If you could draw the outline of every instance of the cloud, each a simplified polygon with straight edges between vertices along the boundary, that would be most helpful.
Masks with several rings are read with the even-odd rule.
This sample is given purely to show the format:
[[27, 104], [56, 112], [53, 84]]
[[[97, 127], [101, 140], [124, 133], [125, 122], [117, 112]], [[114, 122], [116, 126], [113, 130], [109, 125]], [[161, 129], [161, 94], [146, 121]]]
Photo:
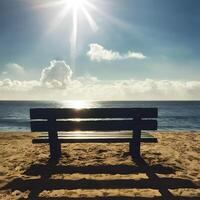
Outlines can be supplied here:
[[25, 75], [25, 71], [24, 67], [21, 66], [21, 65], [14, 63], [10, 63], [6, 64], [3, 68], [3, 69], [0, 74], [1, 76], [6, 77], [12, 78], [17, 77], [23, 77]]
[[[75, 82], [65, 90], [64, 91], [63, 95], [67, 94], [71, 94], [72, 99], [77, 99], [96, 100], [185, 100], [187, 99], [192, 100], [196, 99], [196, 100], [200, 99], [200, 81], [181, 81], [159, 80], [160, 81], [150, 79], [140, 80], [133, 80], [135, 79], [112, 81], [104, 81], [96, 79], [93, 78], [91, 82], [83, 81]], [[69, 89], [74, 88], [71, 90]]]
[[200, 81], [183, 81], [161, 80], [155, 80], [151, 79], [139, 80], [130, 79], [126, 80], [121, 80], [105, 81], [89, 75], [73, 78], [71, 68], [63, 61], [58, 61], [52, 60], [49, 66], [45, 67], [42, 71], [40, 79], [38, 80], [25, 81], [15, 80], [8, 78], [0, 80], [0, 100], [16, 100], [14, 99], [22, 100], [70, 100], [76, 99], [87, 100], [200, 100]]
[[17, 91], [15, 92], [22, 91], [28, 91], [33, 89], [34, 88], [39, 87], [41, 86], [40, 82], [35, 80], [31, 81], [24, 81], [12, 80], [8, 78], [6, 79], [5, 79], [1, 81], [0, 82], [0, 91], [11, 91], [9, 92]]
[[69, 65], [66, 64], [65, 61], [62, 61], [54, 60], [50, 62], [50, 66], [47, 67], [42, 70], [41, 76], [40, 80], [42, 84], [47, 86], [50, 88], [61, 88], [65, 87], [66, 84], [70, 81], [71, 81], [72, 73], [72, 71]]
[[21, 66], [21, 65], [14, 63], [10, 63], [6, 65], [6, 69], [10, 72], [19, 73], [24, 73], [24, 67]]
[[117, 60], [134, 59], [144, 59], [147, 57], [143, 55], [144, 54], [138, 52], [128, 51], [128, 53], [124, 54], [119, 54], [121, 53], [110, 50], [105, 49], [104, 47], [98, 44], [94, 43], [93, 43], [89, 45], [90, 49], [87, 53], [88, 57], [89, 55], [90, 60], [94, 61], [98, 61], [99, 62], [103, 60], [112, 61]]
[[127, 80], [109, 81], [103, 81], [96, 78], [87, 76], [88, 77], [80, 77], [72, 80], [63, 86], [60, 81], [55, 80], [50, 82], [44, 85], [39, 81], [18, 81], [7, 79], [0, 81], [0, 87], [1, 99], [25, 99], [32, 100], [30, 99], [55, 100], [70, 100], [74, 99], [89, 100], [200, 100], [200, 81], [180, 81], [160, 80], [160, 81], [148, 79], [142, 80], [135, 80], [131, 79]]

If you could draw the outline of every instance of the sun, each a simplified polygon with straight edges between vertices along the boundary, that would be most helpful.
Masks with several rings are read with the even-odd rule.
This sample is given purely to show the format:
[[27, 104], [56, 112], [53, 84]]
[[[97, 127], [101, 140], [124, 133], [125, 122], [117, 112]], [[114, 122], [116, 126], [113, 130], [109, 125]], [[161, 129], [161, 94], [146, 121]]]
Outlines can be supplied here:
[[[98, 10], [96, 6], [95, 4], [94, 6], [94, 0], [92, 4], [92, 0], [47, 0], [47, 2], [45, 3], [41, 3], [39, 7], [42, 8], [54, 7], [58, 7], [60, 10], [55, 17], [54, 25], [55, 24], [59, 24], [59, 22], [64, 21], [67, 15], [71, 13], [72, 15], [72, 19], [73, 23], [75, 21], [74, 19], [78, 20], [78, 17], [82, 15], [85, 17], [89, 24], [91, 28], [95, 31], [98, 29], [97, 25], [94, 19], [91, 15], [89, 11], [93, 10], [97, 11]], [[73, 26], [75, 25], [74, 23]]]
[[73, 68], [75, 68], [75, 64], [77, 49], [77, 41], [78, 33], [80, 33], [85, 30], [79, 30], [79, 19], [85, 18], [85, 19], [88, 23], [89, 27], [91, 28], [94, 33], [98, 30], [98, 26], [91, 14], [91, 11], [96, 11], [93, 13], [95, 13], [99, 10], [94, 3], [97, 0], [44, 0], [43, 2], [39, 3], [37, 7], [40, 8], [45, 8], [45, 9], [57, 7], [59, 11], [60, 12], [57, 12], [52, 21], [47, 32], [50, 33], [57, 30], [59, 25], [65, 23], [65, 22], [67, 18], [71, 18], [72, 26], [70, 27], [71, 31], [71, 37], [69, 37], [69, 40], [71, 48], [70, 47], [71, 66]]
[[84, 17], [93, 31], [95, 32], [99, 29], [93, 17], [91, 16], [90, 11], [93, 10], [97, 11], [97, 7], [91, 2], [95, 0], [47, 0], [46, 3], [41, 3], [39, 7], [42, 8], [56, 7], [60, 10], [56, 15], [54, 19], [51, 24], [49, 32], [53, 30], [57, 30], [57, 26], [63, 22], [64, 22], [68, 15], [71, 15], [72, 24], [71, 31], [70, 43], [71, 45], [71, 65], [75, 67], [76, 50], [77, 44], [77, 37], [79, 32], [78, 22], [80, 17]]
[[74, 9], [78, 10], [83, 6], [84, 6], [85, 3], [88, 3], [87, 0], [65, 0], [65, 3], [71, 6], [73, 10]]

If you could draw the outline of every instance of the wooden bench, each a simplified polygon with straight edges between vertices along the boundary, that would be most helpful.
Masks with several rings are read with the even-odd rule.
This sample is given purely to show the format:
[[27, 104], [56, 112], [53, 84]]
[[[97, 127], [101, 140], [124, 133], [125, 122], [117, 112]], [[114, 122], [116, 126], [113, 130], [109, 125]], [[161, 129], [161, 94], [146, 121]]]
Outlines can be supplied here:
[[141, 130], [157, 130], [157, 120], [158, 112], [157, 108], [103, 108], [81, 109], [82, 110], [74, 109], [47, 109], [30, 109], [31, 127], [31, 132], [48, 132], [48, 134], [43, 133], [42, 135], [32, 140], [33, 144], [40, 143], [50, 143], [50, 155], [52, 159], [58, 159], [61, 155], [61, 143], [120, 143], [124, 142], [129, 143], [129, 149], [132, 156], [136, 158], [140, 156], [140, 142], [145, 142], [150, 143], [157, 142], [157, 139], [148, 133], [142, 133]]

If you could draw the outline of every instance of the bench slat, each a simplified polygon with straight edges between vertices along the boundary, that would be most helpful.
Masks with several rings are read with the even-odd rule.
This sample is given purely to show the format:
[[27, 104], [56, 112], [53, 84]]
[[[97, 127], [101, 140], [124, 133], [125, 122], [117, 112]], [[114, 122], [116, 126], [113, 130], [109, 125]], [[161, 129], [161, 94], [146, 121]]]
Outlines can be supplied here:
[[51, 124], [46, 121], [32, 121], [31, 124], [31, 131], [33, 132], [48, 131], [54, 130], [61, 131], [81, 131], [79, 130], [86, 131], [107, 131], [128, 130], [133, 130], [136, 128], [138, 128], [142, 130], [156, 130], [157, 128], [157, 121], [155, 120], [143, 120], [135, 122], [134, 120], [109, 120], [107, 121], [101, 120], [97, 121], [56, 121], [55, 123], [56, 127], [51, 128]]
[[[129, 137], [133, 135], [133, 132], [131, 131], [115, 131], [109, 132], [111, 131], [107, 132], [101, 131], [102, 132], [92, 131], [80, 131], [80, 132], [75, 131], [73, 132], [58, 132], [58, 136], [59, 136], [63, 137], [62, 136], [66, 137], [68, 136], [72, 137], [83, 136], [99, 136], [97, 137], [106, 136], [104, 137], [109, 136], [116, 136], [114, 137], [123, 136], [127, 136]], [[154, 137], [148, 132], [142, 132], [142, 137]], [[48, 136], [48, 133], [47, 132], [43, 132], [39, 137], [43, 137]]]
[[[127, 143], [131, 141], [132, 139], [132, 135], [120, 135], [114, 136], [110, 135], [106, 136], [95, 136], [97, 135], [89, 136], [72, 136], [64, 135], [57, 138], [59, 138], [59, 142], [64, 143], [88, 143], [92, 142], [97, 143], [118, 143], [125, 142]], [[148, 134], [142, 134], [141, 137], [141, 142], [150, 143], [155, 143], [157, 142], [157, 138], [154, 138], [152, 135]], [[32, 140], [32, 141], [34, 144], [41, 143], [49, 143], [49, 141], [48, 136], [41, 136], [39, 137]]]
[[133, 118], [137, 117], [142, 118], [157, 118], [158, 116], [158, 109], [156, 108], [99, 108], [83, 109], [79, 109], [81, 110], [70, 108], [65, 109], [57, 108], [59, 109], [43, 108], [39, 108], [35, 109], [30, 109], [30, 118], [33, 119], [47, 119], [52, 117], [53, 116], [57, 119], [62, 119], [83, 118]]

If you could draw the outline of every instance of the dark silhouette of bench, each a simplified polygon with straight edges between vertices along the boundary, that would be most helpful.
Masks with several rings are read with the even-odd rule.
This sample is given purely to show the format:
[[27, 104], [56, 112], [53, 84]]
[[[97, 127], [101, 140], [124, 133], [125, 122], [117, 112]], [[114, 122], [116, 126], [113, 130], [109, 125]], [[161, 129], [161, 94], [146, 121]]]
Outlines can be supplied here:
[[153, 143], [158, 141], [153, 136], [146, 132], [142, 133], [142, 130], [157, 130], [157, 124], [158, 108], [103, 108], [81, 109], [82, 110], [74, 109], [68, 109], [46, 108], [42, 109], [38, 108], [36, 109], [30, 109], [31, 127], [31, 132], [48, 132], [48, 134], [43, 133], [42, 135], [32, 140], [33, 144], [40, 143], [50, 143], [50, 155], [52, 159], [59, 159], [61, 155], [61, 143], [120, 143], [124, 142], [129, 143], [130, 154], [135, 158], [140, 158], [140, 143], [142, 142]]

